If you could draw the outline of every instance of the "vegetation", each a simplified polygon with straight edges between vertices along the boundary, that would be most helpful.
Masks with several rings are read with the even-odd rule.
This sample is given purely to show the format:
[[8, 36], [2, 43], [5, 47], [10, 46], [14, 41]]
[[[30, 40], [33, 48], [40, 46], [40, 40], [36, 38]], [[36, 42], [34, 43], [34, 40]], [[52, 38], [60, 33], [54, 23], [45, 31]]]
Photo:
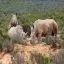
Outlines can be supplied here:
[[[43, 56], [40, 54], [37, 53], [33, 55], [32, 58], [32, 60], [34, 56], [36, 62], [38, 63], [36, 64], [50, 64], [51, 62], [51, 61], [50, 57], [44, 56]], [[32, 62], [34, 62], [33, 60]]]
[[[45, 12], [47, 13], [43, 12], [39, 13], [38, 12], [24, 13], [16, 13], [18, 20], [21, 25], [26, 26], [26, 28], [31, 25], [32, 25], [35, 20], [40, 19], [47, 19], [48, 18], [55, 19], [59, 26], [59, 28], [60, 34], [62, 39], [64, 39], [64, 12], [62, 11], [53, 11], [55, 12], [51, 11], [53, 12]], [[7, 35], [8, 28], [8, 24], [11, 18], [11, 13], [0, 13], [0, 43], [2, 43], [3, 48], [7, 46], [9, 43], [9, 39]], [[48, 57], [42, 57], [44, 56], [41, 57], [39, 56], [41, 60], [40, 59], [41, 64], [43, 61], [43, 64], [50, 64], [50, 58]], [[36, 56], [36, 55], [35, 54], [35, 56]], [[38, 55], [37, 54], [37, 56], [38, 56]]]
[[[4, 48], [8, 45], [10, 41], [9, 42], [9, 38], [7, 34], [8, 28], [8, 24], [11, 18], [11, 14], [13, 13], [17, 15], [18, 20], [21, 25], [26, 27], [26, 28], [31, 25], [32, 25], [35, 20], [40, 19], [48, 19], [46, 18], [50, 19], [54, 19], [58, 24], [59, 26], [60, 36], [61, 34], [61, 39], [63, 39], [64, 41], [64, 1], [62, 0], [61, 1], [60, 3], [60, 0], [53, 0], [55, 1], [51, 0], [47, 1], [49, 0], [33, 0], [35, 1], [29, 0], [13, 0], [15, 1], [11, 0], [0, 0], [0, 46], [2, 44], [3, 47], [1, 48]], [[51, 58], [42, 56], [39, 54], [35, 54], [34, 56], [36, 60], [39, 60], [40, 64], [50, 64], [50, 59]], [[17, 49], [14, 53], [14, 54], [17, 53], [18, 50]]]
[[[48, 19], [46, 18], [56, 19], [54, 20], [58, 23], [59, 27], [60, 34], [62, 39], [64, 39], [64, 12], [62, 11], [54, 11], [56, 12], [51, 12], [43, 13], [45, 12], [40, 13], [36, 12], [37, 13], [31, 12], [33, 13], [23, 13], [25, 14], [20, 13], [16, 13], [17, 15], [18, 20], [21, 25], [25, 26], [29, 27], [28, 26], [32, 25], [35, 20], [40, 19]], [[1, 38], [0, 42], [1, 41], [4, 39], [8, 39], [7, 34], [8, 28], [8, 24], [11, 18], [11, 13], [0, 13], [0, 38], [1, 36], [0, 40]]]

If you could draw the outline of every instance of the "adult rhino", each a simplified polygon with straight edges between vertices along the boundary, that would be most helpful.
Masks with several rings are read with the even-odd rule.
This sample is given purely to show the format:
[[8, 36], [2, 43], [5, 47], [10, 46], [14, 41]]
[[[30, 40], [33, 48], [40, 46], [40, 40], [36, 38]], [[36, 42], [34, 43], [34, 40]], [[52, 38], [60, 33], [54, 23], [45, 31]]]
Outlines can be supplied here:
[[[12, 14], [12, 17], [10, 21], [9, 22], [9, 26], [8, 27], [9, 29], [14, 26], [15, 27], [18, 25], [20, 25], [15, 14]], [[30, 26], [22, 25], [22, 28], [25, 33], [27, 33], [27, 36], [30, 36], [31, 32], [31, 27]]]
[[58, 24], [54, 21], [56, 20], [51, 19], [47, 19], [43, 20], [39, 19], [35, 21], [33, 25], [34, 26], [35, 34], [37, 37], [45, 36], [46, 38], [47, 35], [51, 35], [54, 36], [55, 35], [56, 36], [58, 32]]
[[26, 34], [23, 30], [23, 27], [20, 25], [19, 25], [16, 15], [12, 15], [12, 18], [9, 24], [9, 25], [8, 29], [9, 27], [8, 31], [8, 35], [11, 40], [11, 41], [20, 42], [25, 38], [27, 33]]
[[26, 37], [26, 33], [25, 33], [20, 25], [17, 25], [15, 28], [14, 26], [9, 29], [8, 31], [8, 35], [11, 39], [13, 41], [19, 42], [24, 41], [22, 40]]

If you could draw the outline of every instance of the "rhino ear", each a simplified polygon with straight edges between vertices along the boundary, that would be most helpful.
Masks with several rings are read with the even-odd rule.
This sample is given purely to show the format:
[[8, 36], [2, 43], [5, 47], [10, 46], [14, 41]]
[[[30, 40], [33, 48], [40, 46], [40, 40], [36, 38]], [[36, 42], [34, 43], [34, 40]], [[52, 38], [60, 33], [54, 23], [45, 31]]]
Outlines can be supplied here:
[[11, 17], [16, 17], [16, 14], [12, 14], [14, 13], [10, 14], [13, 16]]
[[34, 29], [31, 25], [31, 32], [35, 31], [34, 30]]

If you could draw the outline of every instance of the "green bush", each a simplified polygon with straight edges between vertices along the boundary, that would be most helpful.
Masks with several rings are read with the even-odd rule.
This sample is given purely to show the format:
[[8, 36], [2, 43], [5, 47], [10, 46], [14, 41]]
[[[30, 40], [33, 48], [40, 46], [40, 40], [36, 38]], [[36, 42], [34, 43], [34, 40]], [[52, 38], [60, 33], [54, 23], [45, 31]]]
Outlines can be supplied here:
[[38, 64], [50, 64], [51, 62], [51, 58], [44, 55], [45, 56], [40, 55], [42, 54], [36, 53], [31, 55], [33, 56], [30, 58], [32, 58], [32, 62], [33, 62], [35, 61], [33, 60], [34, 58], [37, 63]]

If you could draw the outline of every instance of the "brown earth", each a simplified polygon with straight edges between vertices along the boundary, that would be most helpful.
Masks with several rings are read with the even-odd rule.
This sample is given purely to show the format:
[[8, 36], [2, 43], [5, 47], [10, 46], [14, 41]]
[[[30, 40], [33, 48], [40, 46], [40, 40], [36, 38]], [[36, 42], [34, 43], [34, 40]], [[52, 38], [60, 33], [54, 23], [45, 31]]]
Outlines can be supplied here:
[[[15, 44], [14, 47], [14, 51], [15, 51], [19, 52], [24, 53], [24, 58], [26, 62], [28, 60], [27, 57], [29, 58], [31, 54], [39, 53], [39, 55], [40, 53], [43, 57], [44, 55], [48, 57], [50, 56], [54, 56], [58, 54], [59, 53], [59, 49], [55, 49], [54, 51], [53, 47], [52, 49], [50, 45], [43, 44], [31, 45], [23, 45]], [[10, 64], [8, 63], [12, 64], [11, 57], [12, 56], [8, 53], [1, 52], [0, 55], [0, 63], [3, 64]]]

